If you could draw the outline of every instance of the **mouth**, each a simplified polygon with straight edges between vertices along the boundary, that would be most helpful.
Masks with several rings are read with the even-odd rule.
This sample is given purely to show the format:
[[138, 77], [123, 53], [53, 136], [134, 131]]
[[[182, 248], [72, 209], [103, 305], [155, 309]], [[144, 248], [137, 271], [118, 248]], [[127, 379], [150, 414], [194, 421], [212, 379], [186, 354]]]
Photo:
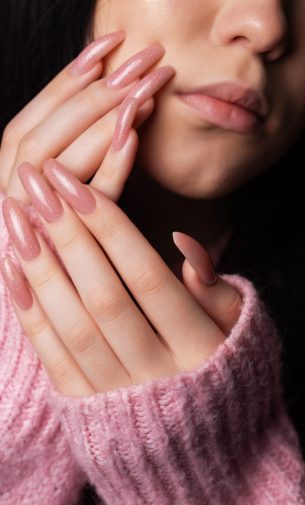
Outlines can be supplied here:
[[269, 111], [269, 106], [263, 93], [252, 88], [246, 87], [238, 83], [228, 82], [222, 82], [187, 90], [178, 91], [177, 95], [180, 100], [189, 106], [192, 110], [197, 111], [199, 117], [210, 123], [221, 127], [227, 129], [241, 133], [253, 133], [258, 131], [266, 121]]

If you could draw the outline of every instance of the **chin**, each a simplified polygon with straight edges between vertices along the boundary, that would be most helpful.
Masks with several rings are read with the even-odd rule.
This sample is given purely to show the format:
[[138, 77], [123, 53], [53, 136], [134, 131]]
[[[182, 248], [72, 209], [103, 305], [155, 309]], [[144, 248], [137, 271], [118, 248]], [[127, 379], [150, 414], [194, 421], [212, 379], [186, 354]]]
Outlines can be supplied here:
[[159, 137], [154, 137], [148, 134], [142, 134], [140, 139], [136, 162], [136, 165], [158, 184], [170, 191], [181, 196], [196, 199], [205, 199], [209, 200], [224, 196], [238, 188], [244, 182], [241, 178], [241, 174], [245, 175], [246, 172], [244, 167], [233, 166], [227, 163], [223, 155], [211, 157], [208, 153], [197, 152], [193, 149], [187, 149], [187, 145], [193, 145], [186, 143], [185, 149], [176, 139], [172, 141], [172, 146], [169, 138], [166, 143]]

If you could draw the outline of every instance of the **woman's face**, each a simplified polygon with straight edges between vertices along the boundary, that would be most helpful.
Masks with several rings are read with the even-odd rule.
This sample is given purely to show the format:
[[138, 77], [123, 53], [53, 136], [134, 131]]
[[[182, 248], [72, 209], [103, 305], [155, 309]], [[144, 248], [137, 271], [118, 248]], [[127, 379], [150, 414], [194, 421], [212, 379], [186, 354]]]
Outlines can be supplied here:
[[[129, 57], [154, 42], [160, 42], [166, 51], [164, 56], [151, 69], [169, 64], [174, 67], [176, 74], [155, 96], [156, 109], [139, 131], [140, 139], [138, 158], [141, 168], [146, 171], [159, 183], [175, 193], [196, 198], [212, 198], [229, 193], [268, 168], [286, 152], [305, 126], [305, 0], [297, 0], [182, 0], [99, 0], [95, 15], [95, 37], [111, 31], [123, 29], [126, 33], [126, 40], [105, 59], [104, 76], [108, 75]], [[254, 129], [241, 127], [231, 118], [224, 126], [222, 117], [218, 116], [220, 103], [207, 99], [203, 116], [181, 100], [178, 93], [220, 83], [230, 83], [253, 89], [267, 100], [269, 113]], [[236, 111], [232, 107], [227, 110], [234, 115]]]

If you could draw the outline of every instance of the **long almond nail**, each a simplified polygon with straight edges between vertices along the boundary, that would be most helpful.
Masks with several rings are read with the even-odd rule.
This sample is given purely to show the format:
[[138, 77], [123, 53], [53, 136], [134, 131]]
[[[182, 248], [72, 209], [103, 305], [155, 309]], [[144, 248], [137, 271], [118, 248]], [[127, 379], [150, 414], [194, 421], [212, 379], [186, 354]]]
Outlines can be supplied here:
[[11, 239], [22, 257], [26, 260], [31, 260], [37, 257], [41, 251], [39, 243], [33, 230], [30, 223], [27, 218], [18, 202], [11, 197], [6, 197], [2, 203], [3, 217]]
[[25, 189], [29, 195], [32, 201], [34, 206], [38, 211], [47, 221], [52, 222], [58, 219], [62, 215], [64, 211], [60, 201], [53, 190], [49, 186], [43, 176], [28, 162], [23, 162], [18, 168], [19, 177]]
[[216, 282], [218, 278], [218, 276], [215, 272], [213, 265], [210, 258], [208, 254], [202, 245], [196, 240], [190, 236], [186, 234], [179, 232], [172, 232], [173, 239], [176, 246], [185, 257], [194, 269], [203, 283], [209, 286], [213, 286]]
[[86, 185], [81, 183], [73, 174], [56, 160], [54, 159], [49, 159], [43, 164], [44, 174], [59, 194], [74, 208], [78, 211], [85, 214], [92, 213], [96, 206], [95, 198]]
[[124, 31], [117, 31], [103, 36], [97, 39], [88, 45], [77, 57], [71, 64], [69, 68], [70, 73], [74, 76], [79, 76], [87, 72], [93, 68], [96, 63], [106, 55], [115, 47], [122, 41], [125, 39], [126, 35]]
[[130, 98], [124, 100], [121, 105], [119, 112], [112, 142], [111, 147], [112, 151], [119, 151], [125, 144], [129, 135], [132, 124], [134, 120], [138, 105], [138, 101], [134, 98]]
[[131, 57], [106, 79], [106, 84], [108, 87], [118, 89], [124, 87], [131, 82], [153, 64], [163, 56], [165, 52], [164, 48], [158, 43], [155, 43], [150, 46], [144, 50]]
[[135, 85], [128, 94], [126, 98], [135, 98], [139, 101], [139, 105], [143, 105], [148, 98], [149, 98], [161, 88], [169, 78], [173, 76], [175, 72], [174, 68], [170, 66], [165, 66], [159, 68], [152, 71]]
[[26, 284], [25, 278], [20, 274], [18, 270], [9, 256], [5, 256], [2, 260], [0, 265], [3, 278], [5, 283], [8, 288], [11, 295], [14, 300], [19, 307], [24, 310], [28, 310], [32, 306], [33, 302], [33, 297], [29, 289]]

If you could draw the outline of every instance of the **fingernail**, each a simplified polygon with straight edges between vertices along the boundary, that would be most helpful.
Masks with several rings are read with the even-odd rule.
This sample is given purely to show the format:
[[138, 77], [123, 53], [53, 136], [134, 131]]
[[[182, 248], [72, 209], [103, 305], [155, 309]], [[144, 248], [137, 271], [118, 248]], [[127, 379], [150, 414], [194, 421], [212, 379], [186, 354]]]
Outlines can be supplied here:
[[127, 95], [128, 98], [132, 97], [139, 100], [139, 105], [141, 105], [164, 85], [167, 80], [174, 75], [175, 71], [173, 67], [169, 66], [166, 66], [159, 68], [152, 71], [135, 85]]
[[25, 282], [25, 278], [20, 274], [18, 270], [9, 256], [5, 256], [1, 263], [1, 269], [2, 275], [6, 285], [7, 286], [12, 297], [16, 303], [20, 308], [24, 310], [28, 310], [32, 306], [33, 302], [33, 297]]
[[194, 269], [203, 283], [209, 286], [213, 286], [216, 282], [218, 278], [218, 276], [215, 272], [213, 265], [209, 256], [207, 252], [203, 246], [196, 240], [190, 236], [186, 234], [179, 232], [172, 232], [173, 240], [176, 246], [185, 257]]
[[87, 72], [93, 68], [95, 64], [123, 40], [125, 39], [126, 35], [124, 31], [117, 31], [103, 36], [90, 43], [77, 57], [71, 64], [69, 68], [70, 73], [74, 76], [79, 76]]
[[148, 68], [155, 62], [163, 56], [165, 52], [164, 48], [158, 43], [155, 43], [150, 46], [144, 50], [131, 57], [106, 79], [106, 84], [108, 87], [118, 89], [125, 86], [131, 82]]
[[138, 101], [134, 98], [130, 98], [124, 100], [121, 104], [117, 120], [112, 143], [111, 148], [112, 151], [119, 151], [125, 144], [128, 138], [132, 124], [134, 120], [138, 105]]
[[31, 199], [35, 207], [38, 211], [47, 221], [52, 222], [58, 219], [63, 214], [64, 210], [54, 191], [50, 187], [42, 175], [28, 162], [23, 162], [18, 168], [19, 176], [24, 187]]
[[35, 258], [39, 255], [41, 249], [38, 241], [29, 221], [17, 201], [10, 197], [6, 197], [2, 203], [3, 217], [11, 239], [22, 257], [26, 260], [31, 260]]
[[81, 183], [73, 174], [56, 160], [54, 159], [48, 159], [43, 166], [43, 173], [58, 193], [75, 209], [84, 214], [92, 213], [96, 206], [96, 200], [86, 185]]

